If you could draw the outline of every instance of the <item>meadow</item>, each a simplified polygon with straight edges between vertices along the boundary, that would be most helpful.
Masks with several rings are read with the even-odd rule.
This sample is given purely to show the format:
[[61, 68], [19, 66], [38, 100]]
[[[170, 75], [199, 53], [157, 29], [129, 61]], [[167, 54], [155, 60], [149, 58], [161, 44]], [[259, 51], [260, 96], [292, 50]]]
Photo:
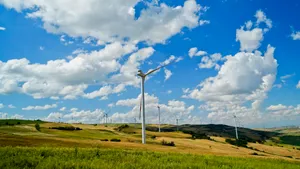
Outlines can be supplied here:
[[14, 169], [20, 168], [24, 169], [29, 168], [62, 168], [66, 169], [93, 168], [129, 168], [127, 169], [134, 168], [148, 169], [159, 168], [203, 168], [220, 169], [218, 168], [227, 169], [266, 169], [270, 168], [287, 169], [300, 169], [300, 163], [282, 160], [274, 159], [245, 158], [231, 157], [227, 157], [207, 155], [179, 154], [181, 153], [164, 153], [130, 150], [119, 150], [95, 148], [49, 148], [5, 147], [0, 149], [0, 155], [1, 157], [0, 168], [5, 169]]
[[[211, 136], [210, 139], [193, 139], [190, 134], [179, 131], [165, 132], [147, 131], [147, 145], [141, 144], [141, 132], [140, 125], [133, 124], [125, 125], [117, 124], [99, 125], [52, 123], [37, 121], [31, 121], [10, 120], [8, 126], [6, 121], [0, 120], [0, 168], [109, 168], [222, 168], [243, 169], [276, 168], [295, 169], [300, 168], [300, 147], [292, 141], [294, 137], [298, 138], [297, 134], [286, 133], [274, 136], [274, 140], [285, 138], [274, 143], [273, 138], [264, 143], [248, 143], [248, 147], [239, 147], [229, 144], [225, 140], [226, 136]], [[250, 135], [246, 129], [240, 130], [245, 134], [259, 138], [254, 129]], [[175, 146], [168, 146], [162, 145], [163, 140], [165, 142], [174, 142]], [[40, 127], [39, 132], [35, 127], [35, 123], [39, 123]], [[81, 130], [73, 130], [77, 128]]]

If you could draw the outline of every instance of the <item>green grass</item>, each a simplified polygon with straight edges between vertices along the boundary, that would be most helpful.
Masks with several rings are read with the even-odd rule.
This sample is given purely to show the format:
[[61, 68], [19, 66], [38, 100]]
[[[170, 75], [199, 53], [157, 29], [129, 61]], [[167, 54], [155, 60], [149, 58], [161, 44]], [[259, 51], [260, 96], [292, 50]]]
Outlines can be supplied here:
[[2, 147], [0, 150], [0, 155], [1, 159], [0, 164], [0, 169], [31, 168], [63, 168], [67, 169], [84, 168], [141, 168], [145, 169], [150, 168], [208, 168], [215, 169], [219, 168], [226, 169], [265, 169], [270, 168], [275, 169], [300, 169], [300, 163], [281, 160], [250, 158], [225, 157], [205, 155], [205, 156], [187, 154], [171, 153], [163, 153], [142, 151], [126, 150], [101, 149], [99, 148], [46, 148], [10, 147]]
[[40, 123], [44, 123], [43, 121], [39, 121], [33, 120], [35, 121], [31, 120], [27, 120], [13, 119], [1, 119], [0, 122], [0, 126], [2, 125], [6, 125], [7, 123], [11, 125], [18, 125], [18, 121], [21, 125], [24, 124], [31, 124]]

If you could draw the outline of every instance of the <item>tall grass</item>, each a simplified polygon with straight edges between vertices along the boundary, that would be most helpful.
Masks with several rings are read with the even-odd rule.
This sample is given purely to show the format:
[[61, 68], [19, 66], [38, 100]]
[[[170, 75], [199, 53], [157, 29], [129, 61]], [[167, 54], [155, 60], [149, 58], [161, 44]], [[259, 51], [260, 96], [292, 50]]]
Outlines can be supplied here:
[[217, 156], [203, 156], [186, 154], [172, 153], [163, 153], [140, 151], [119, 150], [92, 148], [39, 148], [17, 147], [2, 147], [0, 150], [0, 169], [29, 168], [64, 168], [68, 169], [85, 168], [133, 168], [149, 169], [156, 168], [208, 168], [215, 169], [219, 168], [226, 169], [276, 169], [300, 169], [300, 162], [292, 162], [281, 160], [250, 158], [221, 157]]

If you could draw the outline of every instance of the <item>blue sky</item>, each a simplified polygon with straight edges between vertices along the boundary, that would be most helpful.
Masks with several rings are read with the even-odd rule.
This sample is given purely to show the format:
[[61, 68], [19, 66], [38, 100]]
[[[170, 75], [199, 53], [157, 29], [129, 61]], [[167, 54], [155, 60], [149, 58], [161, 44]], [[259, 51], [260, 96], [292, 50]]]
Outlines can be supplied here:
[[249, 127], [299, 125], [300, 115], [300, 72], [298, 65], [300, 58], [298, 52], [300, 42], [299, 1], [242, 0], [198, 1], [193, 0], [181, 1], [143, 1], [133, 0], [122, 2], [117, 0], [107, 1], [58, 1], [45, 2], [0, 0], [0, 117], [34, 119], [38, 118], [56, 122], [60, 117], [63, 121], [74, 122], [95, 123], [101, 121], [104, 113], [108, 112], [113, 122], [132, 122], [139, 117], [139, 80], [136, 73], [139, 68], [145, 71], [163, 64], [168, 60], [174, 63], [150, 77], [146, 82], [146, 111], [148, 123], [157, 123], [157, 105], [162, 106], [163, 123], [175, 123], [175, 119], [179, 118], [181, 123], [221, 123], [233, 125], [232, 115], [236, 114], [241, 125]]

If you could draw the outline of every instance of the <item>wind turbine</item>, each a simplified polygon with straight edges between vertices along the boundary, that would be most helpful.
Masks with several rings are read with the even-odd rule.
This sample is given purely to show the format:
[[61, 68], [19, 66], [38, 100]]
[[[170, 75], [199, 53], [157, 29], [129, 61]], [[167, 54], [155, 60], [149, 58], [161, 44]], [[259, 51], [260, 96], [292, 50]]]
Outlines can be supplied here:
[[237, 123], [236, 118], [237, 118], [235, 114], [234, 114], [233, 118], [234, 116], [235, 126], [236, 138], [238, 141], [238, 134]]
[[141, 77], [141, 94], [142, 94], [141, 96], [142, 112], [142, 141], [143, 144], [146, 144], [146, 136], [145, 127], [146, 129], [145, 122], [145, 103], [144, 90], [144, 86], [145, 80], [147, 76], [168, 65], [168, 64], [161, 66], [155, 69], [149, 71], [145, 74], [141, 71], [143, 70], [138, 70], [138, 74], [137, 75]]
[[160, 106], [157, 106], [158, 110], [158, 115], [159, 115], [158, 119], [159, 123], [158, 125], [159, 129], [159, 132], [161, 132], [160, 123]]
[[179, 119], [177, 117], [176, 120], [177, 131], [177, 133], [179, 129], [178, 128], [178, 123]]

